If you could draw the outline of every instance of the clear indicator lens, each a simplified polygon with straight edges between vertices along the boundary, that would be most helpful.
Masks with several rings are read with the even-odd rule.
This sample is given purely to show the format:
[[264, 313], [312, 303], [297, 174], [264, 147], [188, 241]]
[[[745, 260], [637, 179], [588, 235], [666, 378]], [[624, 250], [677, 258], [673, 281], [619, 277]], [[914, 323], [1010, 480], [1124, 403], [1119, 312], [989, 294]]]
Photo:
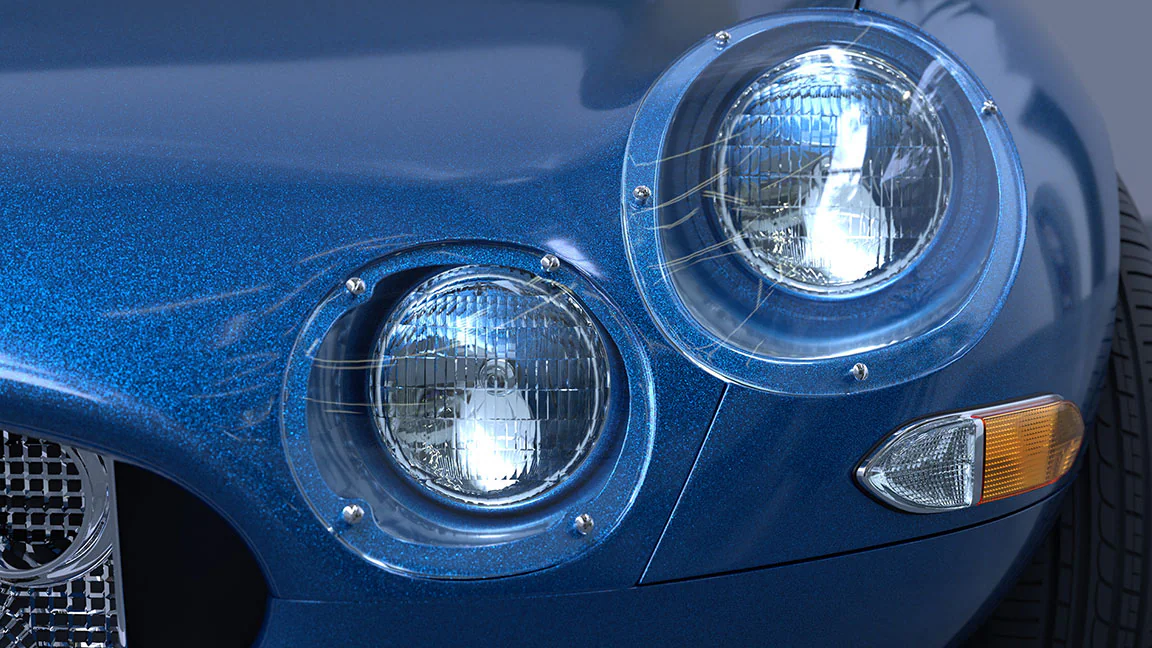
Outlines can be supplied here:
[[897, 430], [858, 470], [856, 475], [866, 489], [883, 501], [908, 511], [926, 513], [964, 508], [1025, 493], [1054, 483], [1066, 475], [1074, 465], [1082, 443], [1084, 426], [1079, 410], [1075, 405], [1056, 396], [1043, 396], [1012, 403], [941, 416]]
[[830, 294], [858, 292], [891, 279], [907, 268], [924, 250], [937, 231], [947, 207], [951, 187], [952, 163], [948, 143], [931, 99], [907, 75], [869, 53], [829, 47], [797, 56], [764, 74], [740, 95], [722, 121], [713, 151], [715, 189], [711, 199], [725, 237], [753, 268], [770, 280], [804, 292]]
[[406, 473], [425, 487], [465, 502], [486, 505], [509, 504], [537, 496], [569, 477], [584, 460], [599, 437], [609, 397], [609, 381], [606, 350], [596, 325], [574, 295], [562, 286], [523, 271], [506, 268], [469, 266], [441, 273], [414, 289], [397, 307], [378, 341], [374, 402], [377, 423], [388, 448]]
[[970, 418], [954, 417], [934, 420], [911, 428], [897, 436], [878, 452], [859, 472], [864, 484], [887, 501], [902, 508], [918, 511], [932, 510], [939, 511], [970, 507], [979, 499], [981, 477], [980, 472], [983, 459], [981, 428], [980, 423]]

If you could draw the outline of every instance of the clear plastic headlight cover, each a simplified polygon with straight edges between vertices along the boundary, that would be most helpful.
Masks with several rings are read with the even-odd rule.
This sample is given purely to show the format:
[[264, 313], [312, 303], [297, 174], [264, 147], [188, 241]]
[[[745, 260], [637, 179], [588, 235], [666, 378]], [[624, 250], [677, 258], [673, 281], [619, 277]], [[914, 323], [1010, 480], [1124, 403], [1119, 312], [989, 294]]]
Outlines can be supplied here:
[[[814, 10], [774, 13], [730, 27], [725, 43], [703, 40], [679, 59], [653, 84], [637, 111], [624, 156], [620, 207], [632, 273], [654, 321], [678, 350], [708, 372], [739, 384], [778, 393], [812, 395], [878, 389], [926, 376], [965, 354], [988, 330], [1005, 301], [1022, 258], [1027, 209], [1022, 171], [1006, 116], [969, 68], [918, 28], [871, 12]], [[867, 380], [854, 380], [849, 370], [857, 362], [876, 368]]]
[[983, 455], [983, 428], [978, 420], [957, 416], [928, 421], [898, 433], [873, 455], [858, 471], [858, 478], [863, 485], [887, 502], [905, 510], [916, 512], [948, 511], [972, 506], [980, 499]]
[[600, 435], [609, 396], [609, 374], [606, 350], [597, 326], [575, 296], [564, 287], [523, 271], [506, 268], [471, 266], [444, 272], [416, 287], [396, 308], [378, 340], [373, 403], [378, 429], [397, 463], [414, 480], [437, 493], [475, 505], [507, 505], [537, 496], [568, 478], [586, 458]]
[[928, 247], [947, 209], [952, 183], [952, 161], [942, 125], [930, 99], [910, 78], [875, 55], [843, 48], [823, 48], [797, 56], [766, 72], [741, 93], [722, 120], [712, 158], [716, 189], [711, 199], [725, 237], [746, 261], [769, 280], [798, 291], [821, 294], [853, 293], [884, 283], [908, 267]]

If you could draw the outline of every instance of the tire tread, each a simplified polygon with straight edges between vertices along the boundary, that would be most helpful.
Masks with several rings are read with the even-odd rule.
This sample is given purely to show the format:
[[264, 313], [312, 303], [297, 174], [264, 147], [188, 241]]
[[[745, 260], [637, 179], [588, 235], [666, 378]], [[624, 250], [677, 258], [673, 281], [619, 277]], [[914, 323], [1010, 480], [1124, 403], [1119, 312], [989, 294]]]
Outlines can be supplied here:
[[1152, 493], [1149, 481], [1149, 414], [1152, 410], [1152, 337], [1141, 333], [1152, 328], [1152, 245], [1132, 198], [1121, 180], [1119, 184], [1121, 252], [1119, 292], [1110, 357], [1101, 398], [1080, 475], [1067, 498], [1058, 523], [1022, 573], [1020, 580], [971, 640], [968, 645], [1000, 647], [1049, 646], [1124, 647], [1152, 646], [1149, 599], [1152, 595], [1148, 560], [1152, 557], [1152, 536], [1145, 525], [1152, 516]]

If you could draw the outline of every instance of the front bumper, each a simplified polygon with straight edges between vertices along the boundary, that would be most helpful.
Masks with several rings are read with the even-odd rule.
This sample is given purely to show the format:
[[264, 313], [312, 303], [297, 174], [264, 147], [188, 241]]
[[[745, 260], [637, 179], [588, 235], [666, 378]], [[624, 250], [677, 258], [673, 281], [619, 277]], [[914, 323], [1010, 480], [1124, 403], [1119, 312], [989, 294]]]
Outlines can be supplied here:
[[326, 602], [272, 599], [261, 646], [336, 645], [351, 647], [381, 645], [551, 645], [555, 646], [624, 645], [642, 642], [653, 645], [762, 645], [918, 646], [947, 645], [961, 639], [989, 612], [1037, 547], [1059, 511], [1064, 489], [1027, 508], [987, 523], [923, 539], [788, 565], [610, 591], [543, 597]]
[[[865, 5], [918, 22], [960, 54], [996, 96], [1020, 149], [1029, 188], [1029, 238], [1019, 278], [997, 324], [977, 349], [930, 379], [858, 398], [777, 400], [706, 377], [663, 343], [634, 289], [618, 224], [620, 164], [635, 104], [658, 72], [700, 35], [758, 13], [756, 3], [699, 3], [692, 11], [744, 6], [703, 20], [677, 4], [670, 20], [653, 21], [642, 11], [596, 12], [563, 3], [543, 3], [541, 20], [524, 21], [524, 3], [497, 4], [459, 32], [444, 33], [444, 8], [430, 5], [424, 22], [385, 15], [355, 50], [373, 57], [279, 47], [300, 37], [261, 41], [242, 53], [175, 48], [163, 57], [73, 61], [52, 67], [42, 34], [23, 48], [39, 66], [5, 76], [3, 87], [15, 111], [3, 123], [12, 205], [4, 234], [15, 259], [0, 270], [0, 411], [4, 424], [121, 458], [177, 480], [225, 514], [257, 554], [274, 595], [263, 645], [365, 645], [520, 639], [535, 643], [622, 643], [629, 638], [787, 643], [843, 642], [849, 627], [856, 642], [922, 645], [947, 641], [977, 617], [1040, 535], [1054, 500], [1029, 499], [969, 513], [912, 517], [882, 508], [854, 487], [849, 471], [881, 435], [917, 416], [1049, 391], [1076, 400], [1089, 415], [1115, 291], [1118, 236], [1112, 162], [1101, 120], [1025, 22], [996, 18], [1005, 8], [990, 2], [877, 2]], [[580, 265], [639, 328], [658, 375], [655, 456], [625, 526], [583, 559], [523, 577], [470, 583], [415, 580], [371, 566], [340, 547], [307, 510], [284, 459], [278, 413], [292, 344], [316, 303], [358, 269], [387, 255], [447, 238], [553, 251]], [[243, 24], [244, 2], [205, 15], [214, 23]], [[654, 24], [687, 26], [681, 41], [652, 28]], [[293, 21], [252, 12], [262, 30]], [[68, 25], [47, 4], [39, 26]], [[636, 34], [657, 38], [660, 50], [634, 43]]]

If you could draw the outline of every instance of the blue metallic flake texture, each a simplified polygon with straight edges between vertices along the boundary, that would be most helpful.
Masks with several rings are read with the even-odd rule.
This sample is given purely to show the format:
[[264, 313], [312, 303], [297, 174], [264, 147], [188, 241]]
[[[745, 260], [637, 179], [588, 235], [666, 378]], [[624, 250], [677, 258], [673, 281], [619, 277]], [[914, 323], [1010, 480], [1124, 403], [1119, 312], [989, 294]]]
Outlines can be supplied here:
[[[788, 394], [834, 394], [882, 388], [921, 377], [961, 358], [987, 331], [1012, 286], [1024, 245], [1026, 210], [1023, 173], [1004, 118], [988, 105], [991, 95], [959, 60], [913, 26], [872, 13], [815, 10], [780, 13], [733, 26], [726, 42], [704, 41], [681, 58], [658, 80], [641, 105], [629, 141], [623, 174], [622, 209], [633, 274], [653, 316], [669, 340], [705, 370], [745, 386]], [[817, 294], [797, 293], [790, 282], [765, 276], [750, 261], [742, 240], [720, 230], [720, 213], [729, 202], [747, 200], [735, 195], [717, 196], [728, 183], [719, 182], [712, 159], [735, 138], [718, 132], [715, 125], [769, 70], [817, 52], [859, 55], [872, 68], [895, 65], [888, 75], [916, 80], [903, 98], [912, 111], [921, 102], [938, 122], [949, 158], [946, 174], [951, 201], [923, 251], [898, 273], [865, 290]], [[857, 362], [882, 370], [866, 381], [853, 379], [848, 370]], [[799, 118], [777, 125], [777, 137], [801, 135], [778, 132], [785, 125], [816, 128], [829, 125]], [[742, 152], [742, 163], [760, 173], [765, 162]], [[802, 168], [770, 183], [769, 190], [794, 177]], [[804, 111], [799, 100], [780, 105]], [[646, 199], [634, 189], [643, 186], [652, 192]], [[892, 189], [877, 182], [875, 192]]]
[[[701, 646], [946, 646], [972, 627], [987, 599], [1004, 593], [1014, 583], [1004, 577], [1023, 567], [1060, 509], [1058, 496], [988, 524], [911, 543], [777, 567], [639, 588], [525, 599], [488, 598], [467, 601], [464, 614], [459, 601], [390, 601], [386, 603], [297, 601], [271, 602], [269, 645], [336, 645], [346, 648], [376, 648], [382, 636], [399, 645], [459, 646], [486, 645], [541, 645], [564, 647], [635, 645]], [[403, 623], [407, 619], [453, 620], [420, 624]]]
[[[399, 573], [432, 578], [461, 579], [489, 578], [532, 571], [571, 561], [612, 534], [632, 504], [652, 454], [654, 397], [651, 370], [642, 344], [626, 319], [580, 272], [564, 265], [548, 270], [541, 269], [541, 254], [482, 244], [452, 244], [393, 254], [356, 272], [369, 291], [356, 295], [342, 287], [330, 293], [310, 319], [296, 344], [285, 385], [283, 408], [284, 444], [296, 481], [318, 519], [342, 544], [371, 563]], [[533, 498], [497, 507], [459, 501], [415, 485], [389, 455], [374, 417], [370, 382], [380, 360], [376, 355], [378, 333], [412, 288], [450, 268], [462, 266], [489, 266], [515, 269], [568, 289], [595, 319], [611, 351], [607, 368], [614, 396], [606, 405], [603, 432], [587, 458], [567, 481]], [[341, 514], [347, 506], [359, 506], [366, 516], [350, 524]], [[585, 534], [574, 528], [576, 518], [590, 515], [593, 529]]]
[[[622, 644], [650, 638], [841, 643], [863, 635], [913, 645], [943, 643], [972, 622], [1036, 545], [1059, 503], [1061, 484], [1011, 500], [934, 516], [913, 516], [884, 508], [855, 487], [851, 470], [884, 435], [917, 417], [1040, 393], [1061, 393], [1091, 417], [1115, 300], [1118, 246], [1114, 165], [1101, 118], [1054, 51], [1019, 10], [1000, 0], [862, 0], [863, 7], [913, 22], [956, 54], [990, 91], [1017, 146], [1027, 183], [1027, 235], [1014, 285], [988, 332], [957, 361], [911, 381], [889, 376], [920, 355], [943, 352], [929, 343], [908, 345], [891, 364], [870, 362], [870, 381], [894, 381], [882, 390], [855, 386], [843, 365], [843, 394], [791, 395], [723, 383], [666, 341], [636, 287], [621, 226], [621, 180], [630, 130], [645, 94], [685, 51], [718, 58], [711, 34], [728, 28], [735, 48], [744, 22], [800, 6], [854, 7], [854, 0], [667, 2], [589, 0], [290, 3], [270, 11], [264, 2], [211, 0], [197, 6], [129, 0], [13, 4], [3, 15], [0, 234], [7, 251], [0, 263], [0, 425], [96, 450], [173, 478], [224, 514], [257, 554], [274, 596], [262, 641], [265, 647], [367, 643], [442, 635], [457, 640], [510, 637], [586, 644], [568, 620], [593, 614], [592, 636]], [[451, 266], [495, 261], [484, 248], [511, 256], [499, 262], [539, 273], [538, 254], [553, 252], [577, 283], [612, 306], [594, 314], [607, 330], [614, 310], [633, 333], [612, 337], [620, 355], [648, 359], [650, 384], [626, 368], [630, 387], [649, 391], [651, 445], [643, 475], [611, 496], [632, 499], [613, 530], [608, 512], [578, 552], [558, 534], [536, 545], [551, 557], [508, 555], [471, 570], [520, 574], [501, 578], [428, 579], [369, 564], [326, 529], [341, 523], [341, 499], [318, 471], [293, 476], [283, 433], [305, 435], [308, 422], [286, 429], [280, 417], [302, 417], [300, 371], [302, 330], [320, 340], [313, 314], [352, 310], [342, 282], [384, 259], [408, 258], [462, 241], [484, 242]], [[408, 566], [445, 575], [456, 565], [448, 558]], [[655, 125], [642, 136], [654, 145], [664, 141], [663, 125]], [[352, 533], [372, 536], [375, 510]], [[889, 587], [882, 602], [868, 579], [879, 576]]]
[[[1060, 484], [1017, 497], [936, 516], [917, 516], [888, 509], [865, 495], [851, 477], [856, 465], [888, 433], [929, 413], [958, 411], [1038, 394], [1058, 393], [1077, 404], [1088, 422], [1092, 419], [1110, 339], [1116, 295], [1119, 235], [1115, 171], [1106, 131], [1096, 109], [1021, 10], [1007, 3], [891, 0], [882, 8], [919, 24], [963, 59], [990, 89], [1016, 143], [1028, 183], [1028, 235], [1014, 286], [987, 334], [960, 359], [932, 374], [891, 388], [863, 391], [842, 397], [789, 397], [734, 386], [730, 387], [674, 513], [644, 576], [646, 584], [759, 567], [905, 541], [991, 520], [1052, 495]], [[929, 349], [915, 342], [906, 349], [908, 360]], [[879, 372], [900, 370], [870, 364], [872, 381]], [[756, 479], [734, 479], [754, 473]]]

